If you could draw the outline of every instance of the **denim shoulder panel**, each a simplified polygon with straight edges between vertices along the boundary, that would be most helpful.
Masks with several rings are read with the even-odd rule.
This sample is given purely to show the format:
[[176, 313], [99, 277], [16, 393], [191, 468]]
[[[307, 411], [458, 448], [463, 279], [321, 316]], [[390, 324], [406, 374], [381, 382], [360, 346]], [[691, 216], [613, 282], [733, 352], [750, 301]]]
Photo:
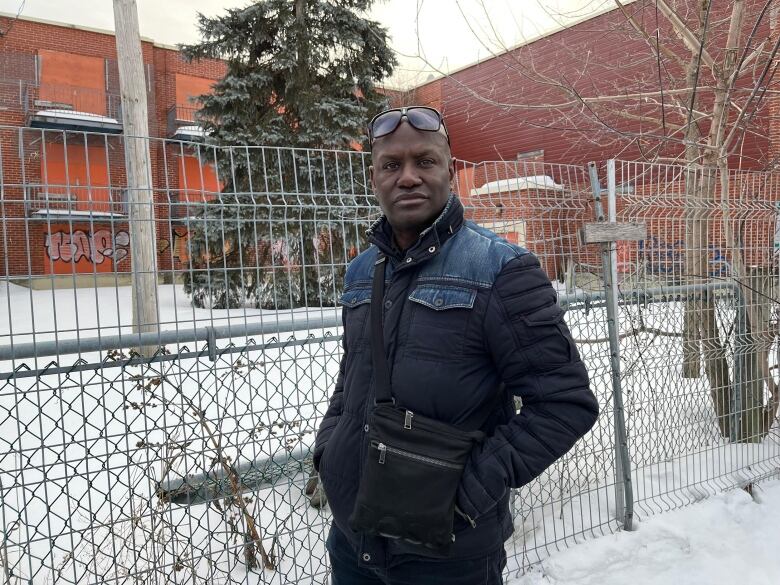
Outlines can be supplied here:
[[494, 233], [467, 220], [461, 229], [442, 248], [441, 253], [424, 265], [420, 273], [420, 281], [429, 280], [461, 282], [483, 287], [490, 287], [505, 265], [511, 260], [529, 253], [525, 248], [510, 243]]
[[344, 290], [346, 291], [353, 287], [360, 286], [370, 285], [373, 277], [373, 270], [379, 249], [373, 245], [360, 254], [348, 264], [344, 281]]

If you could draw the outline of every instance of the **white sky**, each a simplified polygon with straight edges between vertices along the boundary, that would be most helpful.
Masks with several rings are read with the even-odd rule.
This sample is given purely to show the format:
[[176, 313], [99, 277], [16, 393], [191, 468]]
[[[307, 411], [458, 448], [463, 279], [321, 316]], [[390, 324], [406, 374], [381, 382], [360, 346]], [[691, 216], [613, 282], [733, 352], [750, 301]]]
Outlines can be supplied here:
[[[423, 82], [436, 70], [447, 72], [488, 57], [505, 46], [512, 46], [572, 20], [615, 5], [613, 0], [377, 0], [370, 15], [389, 29], [393, 47], [399, 55], [399, 68], [390, 83], [401, 86]], [[249, 0], [137, 0], [142, 36], [170, 45], [197, 41], [196, 14], [216, 15], [228, 8], [247, 5]], [[22, 6], [22, 15], [109, 30], [114, 29], [112, 0], [0, 0], [0, 12], [16, 14]]]

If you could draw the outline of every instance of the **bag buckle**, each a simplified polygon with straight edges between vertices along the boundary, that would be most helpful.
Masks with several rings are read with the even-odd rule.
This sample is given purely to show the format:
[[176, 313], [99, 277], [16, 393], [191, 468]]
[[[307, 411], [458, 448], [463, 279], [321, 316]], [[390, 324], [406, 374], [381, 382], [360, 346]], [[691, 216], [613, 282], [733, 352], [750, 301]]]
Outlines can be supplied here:
[[388, 404], [392, 406], [396, 406], [396, 402], [394, 397], [391, 397], [389, 401], [378, 401], [375, 397], [374, 400], [374, 406], [376, 406]]
[[404, 429], [408, 430], [412, 428], [412, 419], [414, 415], [414, 413], [406, 409], [405, 414], [404, 425]]

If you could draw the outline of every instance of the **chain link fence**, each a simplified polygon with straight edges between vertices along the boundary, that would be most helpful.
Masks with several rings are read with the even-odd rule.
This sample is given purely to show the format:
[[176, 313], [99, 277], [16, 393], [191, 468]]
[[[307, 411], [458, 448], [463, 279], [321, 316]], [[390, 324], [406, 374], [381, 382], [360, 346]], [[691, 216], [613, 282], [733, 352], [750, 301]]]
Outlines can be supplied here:
[[[329, 566], [324, 544], [330, 520], [310, 465], [313, 440], [334, 385], [341, 355], [340, 289], [346, 264], [369, 245], [363, 231], [380, 213], [370, 192], [369, 156], [362, 153], [212, 145], [151, 139], [156, 266], [147, 269], [156, 276], [156, 323], [138, 323], [130, 287], [132, 260], [123, 136], [0, 127], [0, 247], [4, 280], [0, 288], [0, 571], [6, 583], [327, 583]], [[633, 515], [643, 517], [778, 474], [780, 455], [776, 420], [776, 266], [777, 179], [761, 175], [732, 178], [733, 197], [690, 203], [707, 171], [619, 162], [591, 169], [528, 160], [475, 164], [457, 161], [455, 188], [471, 219], [537, 254], [555, 286], [602, 408], [595, 428], [539, 478], [512, 493], [515, 534], [507, 544], [509, 575], [521, 571], [558, 549], [629, 526]], [[601, 220], [644, 224], [647, 236], [638, 241], [583, 246], [578, 229]], [[743, 187], [764, 180], [761, 192]]]

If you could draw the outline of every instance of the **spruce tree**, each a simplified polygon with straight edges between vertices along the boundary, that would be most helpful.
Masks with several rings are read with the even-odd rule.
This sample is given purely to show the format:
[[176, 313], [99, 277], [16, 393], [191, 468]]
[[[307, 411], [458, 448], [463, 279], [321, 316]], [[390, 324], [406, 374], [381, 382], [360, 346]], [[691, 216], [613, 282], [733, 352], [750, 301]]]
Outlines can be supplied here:
[[361, 247], [359, 223], [367, 221], [365, 160], [359, 146], [365, 147], [365, 121], [386, 105], [386, 97], [376, 91], [376, 84], [391, 74], [396, 63], [384, 28], [364, 15], [374, 0], [258, 0], [244, 8], [227, 10], [223, 15], [211, 18], [199, 15], [201, 42], [180, 47], [187, 59], [217, 58], [227, 61], [227, 72], [209, 95], [201, 96], [198, 118], [207, 133], [222, 184], [222, 193], [190, 214], [190, 256], [194, 263], [185, 280], [185, 289], [195, 305], [229, 309], [249, 302], [264, 309], [332, 305], [351, 249]]

